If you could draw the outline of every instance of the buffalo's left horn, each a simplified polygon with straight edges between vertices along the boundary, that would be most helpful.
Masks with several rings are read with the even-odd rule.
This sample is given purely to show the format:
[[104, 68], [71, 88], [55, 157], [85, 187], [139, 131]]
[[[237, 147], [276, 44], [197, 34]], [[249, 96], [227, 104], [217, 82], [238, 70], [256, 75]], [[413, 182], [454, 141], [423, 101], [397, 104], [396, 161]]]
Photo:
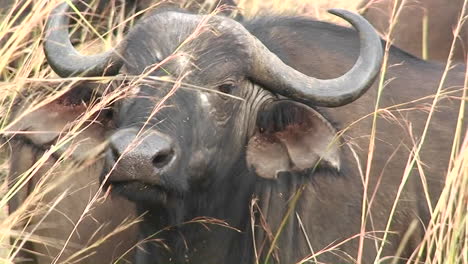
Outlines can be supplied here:
[[324, 80], [317, 79], [306, 75], [296, 70], [282, 62], [276, 55], [271, 52], [257, 39], [253, 38], [252, 44], [253, 48], [252, 53], [253, 58], [250, 78], [262, 84], [270, 90], [277, 93], [301, 102], [318, 106], [333, 107], [345, 105], [354, 101], [364, 94], [373, 83], [379, 72], [381, 66], [383, 55], [381, 40], [374, 29], [365, 19], [358, 15], [345, 10], [332, 9], [328, 11], [348, 21], [356, 28], [359, 33], [360, 41], [360, 55], [356, 62], [350, 71], [339, 77], [334, 79]]
[[122, 45], [115, 49], [99, 54], [87, 56], [80, 54], [73, 46], [70, 40], [68, 31], [69, 23], [69, 18], [67, 14], [69, 7], [68, 3], [64, 2], [55, 8], [52, 12], [47, 22], [46, 29], [46, 37], [44, 43], [44, 49], [47, 60], [52, 69], [61, 77], [80, 76], [91, 76], [116, 75], [124, 62], [119, 54], [119, 50], [122, 50]]

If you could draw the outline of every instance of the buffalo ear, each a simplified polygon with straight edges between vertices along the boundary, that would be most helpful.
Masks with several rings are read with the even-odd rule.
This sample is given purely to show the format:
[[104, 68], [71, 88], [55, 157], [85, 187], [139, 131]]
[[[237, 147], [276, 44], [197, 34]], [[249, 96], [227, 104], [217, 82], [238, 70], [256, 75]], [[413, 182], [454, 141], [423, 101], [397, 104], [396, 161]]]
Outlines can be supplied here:
[[248, 143], [247, 150], [247, 162], [249, 166], [254, 169], [257, 175], [264, 178], [273, 179], [277, 178], [279, 172], [283, 172], [300, 171], [313, 168], [321, 162], [325, 162], [329, 166], [339, 169], [340, 165], [340, 161], [338, 147], [338, 141], [336, 138], [336, 131], [330, 123], [317, 111], [303, 104], [289, 100], [279, 100], [268, 104], [258, 113], [255, 133]]

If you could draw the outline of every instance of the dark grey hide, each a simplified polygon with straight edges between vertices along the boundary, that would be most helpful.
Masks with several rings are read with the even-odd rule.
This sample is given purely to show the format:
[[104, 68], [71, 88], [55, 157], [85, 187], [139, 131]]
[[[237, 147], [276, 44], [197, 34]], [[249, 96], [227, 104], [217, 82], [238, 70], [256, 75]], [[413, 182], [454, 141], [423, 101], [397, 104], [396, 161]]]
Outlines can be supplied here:
[[[336, 108], [315, 107], [312, 103], [306, 105], [271, 92], [274, 87], [263, 86], [248, 77], [252, 67], [252, 54], [248, 52], [250, 43], [241, 36], [243, 29], [221, 17], [214, 17], [198, 37], [182, 45], [206, 17], [173, 11], [156, 13], [147, 17], [131, 30], [121, 51], [125, 59], [119, 73], [132, 76], [141, 74], [166, 59], [177, 49], [177, 54], [160, 68], [148, 71], [151, 76], [170, 75], [175, 78], [184, 77], [183, 81], [209, 90], [179, 89], [164, 102], [164, 107], [153, 115], [153, 110], [171, 89], [172, 83], [139, 84], [134, 93], [113, 105], [115, 130], [110, 138], [105, 170], [101, 177], [113, 187], [114, 194], [120, 194], [135, 202], [140, 213], [147, 212], [140, 236], [162, 239], [146, 245], [138, 254], [136, 263], [255, 263], [257, 255], [261, 264], [266, 260], [273, 239], [297, 192], [301, 191], [296, 205], [281, 232], [269, 261], [276, 263], [294, 263], [333, 244], [359, 234], [361, 225], [361, 209], [364, 190], [359, 168], [365, 173], [372, 118], [368, 117], [351, 126], [339, 140], [334, 140], [337, 132], [374, 111], [377, 92], [375, 85], [355, 102]], [[427, 113], [423, 107], [432, 98], [420, 99], [435, 93], [444, 66], [422, 61], [392, 47], [390, 54], [390, 64], [397, 64], [388, 70], [386, 78], [395, 79], [386, 86], [380, 103], [381, 107], [396, 106], [378, 116], [375, 153], [370, 171], [369, 197], [378, 189], [372, 202], [366, 228], [370, 236], [364, 239], [363, 263], [373, 263], [376, 255], [374, 236], [381, 238], [415, 138], [420, 136]], [[359, 40], [354, 30], [330, 24], [294, 17], [273, 17], [244, 22], [243, 26], [286, 64], [310, 76], [326, 79], [338, 77], [349, 71], [359, 55]], [[421, 157], [433, 204], [440, 193], [449, 158], [452, 137], [456, 122], [459, 92], [453, 92], [453, 97], [445, 97], [438, 103], [442, 110], [435, 113]], [[380, 258], [393, 258], [410, 223], [417, 220], [418, 226], [404, 247], [401, 258], [409, 258], [423, 236], [423, 226], [430, 220], [418, 170], [414, 170], [400, 198], [387, 240]], [[359, 247], [359, 239], [355, 238], [338, 247], [339, 251], [324, 253], [313, 259], [321, 263], [354, 263]], [[464, 67], [452, 70], [445, 86], [454, 91], [459, 91], [463, 83]], [[204, 222], [190, 221], [202, 217], [224, 220], [229, 226]], [[253, 198], [257, 201], [253, 217], [250, 212]]]

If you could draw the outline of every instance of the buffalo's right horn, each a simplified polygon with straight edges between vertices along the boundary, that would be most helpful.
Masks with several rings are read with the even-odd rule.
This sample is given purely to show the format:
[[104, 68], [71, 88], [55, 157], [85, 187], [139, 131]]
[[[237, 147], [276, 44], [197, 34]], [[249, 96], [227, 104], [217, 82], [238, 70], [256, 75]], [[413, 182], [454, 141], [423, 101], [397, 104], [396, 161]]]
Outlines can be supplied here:
[[73, 46], [70, 40], [68, 31], [69, 23], [69, 18], [67, 13], [69, 6], [66, 1], [55, 8], [52, 12], [47, 22], [46, 29], [46, 37], [44, 43], [44, 49], [47, 60], [52, 69], [61, 77], [80, 76], [89, 76], [116, 75], [123, 64], [123, 60], [119, 54], [119, 50], [122, 50], [122, 44], [116, 48], [100, 54], [86, 56], [79, 53]]
[[332, 9], [329, 12], [343, 18], [352, 24], [356, 28], [359, 33], [360, 41], [360, 55], [352, 69], [343, 75], [335, 79], [323, 80], [317, 79], [306, 75], [298, 71], [287, 65], [282, 61], [273, 53], [266, 48], [258, 39], [252, 38], [250, 42], [252, 47], [252, 66], [250, 71], [252, 79], [262, 84], [268, 89], [277, 93], [301, 102], [318, 106], [333, 107], [341, 106], [352, 102], [357, 99], [366, 92], [368, 88], [372, 85], [380, 70], [383, 57], [382, 45], [379, 37], [374, 29], [365, 19], [358, 15], [345, 10]]

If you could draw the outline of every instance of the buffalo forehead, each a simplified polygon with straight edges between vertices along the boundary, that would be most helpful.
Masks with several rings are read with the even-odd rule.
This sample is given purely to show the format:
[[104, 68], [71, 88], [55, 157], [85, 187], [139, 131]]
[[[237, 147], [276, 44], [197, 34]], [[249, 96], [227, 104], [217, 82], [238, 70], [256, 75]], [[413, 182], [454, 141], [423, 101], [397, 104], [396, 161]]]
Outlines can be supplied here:
[[240, 36], [246, 30], [237, 30], [230, 28], [225, 24], [236, 23], [225, 18], [212, 17], [175, 12], [158, 13], [146, 18], [129, 33], [127, 39], [127, 46], [124, 56], [126, 60], [125, 70], [130, 74], [141, 74], [149, 65], [153, 65], [167, 59], [176, 51], [181, 52], [176, 56], [169, 58], [169, 63], [165, 64], [165, 70], [172, 74], [182, 74], [188, 70], [199, 72], [192, 79], [202, 79], [201, 82], [215, 82], [233, 75], [240, 75], [243, 71], [242, 67], [248, 57], [247, 47]]

